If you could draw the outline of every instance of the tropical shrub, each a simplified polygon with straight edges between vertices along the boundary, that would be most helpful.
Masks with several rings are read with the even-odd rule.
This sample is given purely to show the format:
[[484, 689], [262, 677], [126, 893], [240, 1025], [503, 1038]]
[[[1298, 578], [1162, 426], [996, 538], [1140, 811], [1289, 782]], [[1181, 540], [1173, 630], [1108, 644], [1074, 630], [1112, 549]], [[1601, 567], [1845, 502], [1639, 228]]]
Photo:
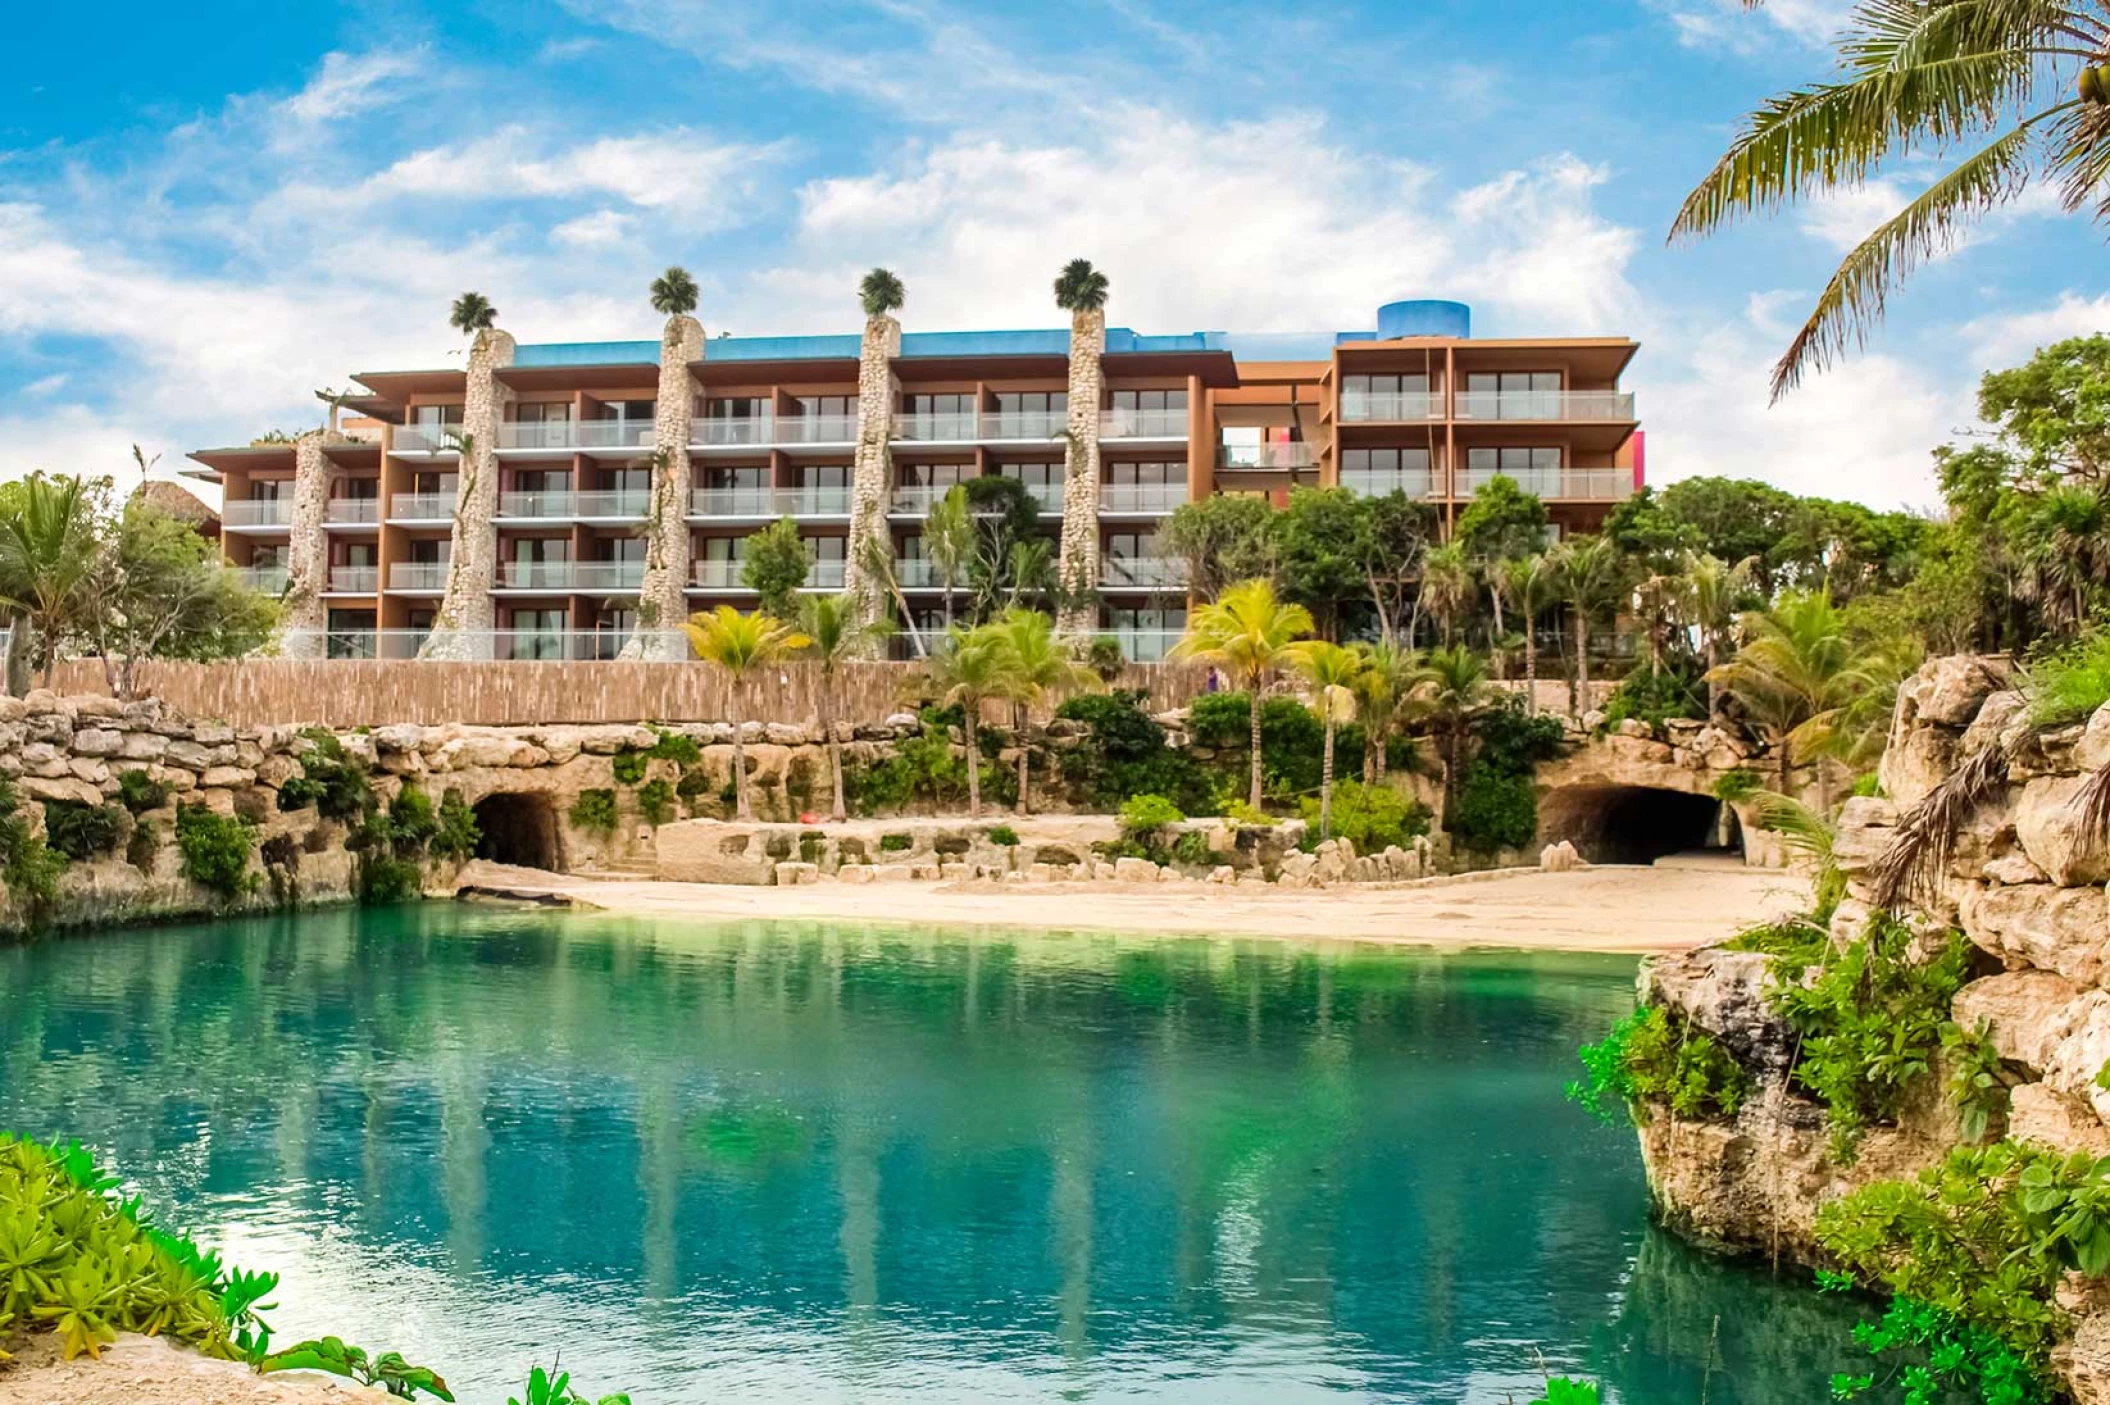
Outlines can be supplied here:
[[1191, 867], [1210, 866], [1216, 862], [1217, 855], [1210, 845], [1208, 835], [1202, 831], [1191, 830], [1181, 834], [1169, 848], [1169, 858], [1171, 862]]
[[1537, 764], [1559, 756], [1566, 735], [1558, 717], [1527, 713], [1520, 698], [1510, 696], [1479, 714], [1473, 723], [1478, 747], [1465, 767], [1446, 817], [1446, 830], [1466, 848], [1481, 852], [1529, 846], [1537, 836], [1536, 790], [1533, 778]]
[[480, 828], [473, 809], [464, 800], [459, 789], [450, 788], [444, 794], [438, 812], [437, 828], [430, 841], [429, 852], [435, 858], [464, 860], [473, 856], [480, 840]]
[[1645, 661], [1628, 673], [1605, 704], [1605, 724], [1611, 728], [1628, 719], [1642, 721], [1659, 734], [1667, 721], [1678, 719], [1704, 719], [1707, 715], [1705, 690], [1696, 674], [1675, 663], [1655, 671]]
[[701, 748], [696, 740], [687, 734], [655, 727], [657, 739], [646, 754], [653, 759], [669, 760], [683, 767], [699, 764], [702, 758]]
[[647, 823], [656, 827], [665, 823], [673, 816], [675, 805], [675, 793], [673, 785], [664, 778], [657, 778], [640, 787], [636, 797], [640, 813]]
[[[1286, 696], [1264, 698], [1261, 711], [1262, 770], [1265, 791], [1270, 798], [1286, 799], [1318, 791], [1323, 770], [1324, 726], [1316, 715], [1298, 699]], [[1223, 753], [1219, 766], [1245, 768], [1250, 744], [1250, 710], [1245, 692], [1205, 694], [1195, 699], [1190, 709], [1189, 728], [1194, 744]], [[1360, 769], [1365, 740], [1361, 727], [1352, 724], [1336, 728], [1336, 775]]]
[[64, 800], [44, 801], [45, 827], [49, 846], [70, 860], [83, 861], [114, 849], [123, 832], [123, 811], [117, 806], [93, 805]]
[[1585, 1076], [1567, 1086], [1568, 1097], [1606, 1121], [1615, 1121], [1622, 1110], [1636, 1121], [1645, 1121], [1651, 1108], [1667, 1107], [1675, 1117], [1688, 1120], [1726, 1119], [1735, 1115], [1749, 1089], [1749, 1077], [1714, 1037], [1694, 1030], [1660, 1006], [1640, 1007], [1615, 1025], [1601, 1042], [1583, 1045], [1579, 1051]]
[[166, 803], [168, 794], [166, 786], [152, 778], [145, 769], [134, 769], [119, 773], [119, 802], [134, 816], [160, 808]]
[[1120, 689], [1109, 693], [1081, 694], [1064, 701], [1055, 711], [1055, 719], [1084, 723], [1088, 731], [1076, 743], [1057, 752], [1057, 767], [1064, 783], [1084, 801], [1102, 809], [1113, 808], [1129, 795], [1149, 792], [1165, 795], [1190, 812], [1205, 809], [1213, 792], [1208, 772], [1190, 757], [1167, 746], [1165, 729], [1143, 710], [1141, 693]]
[[350, 820], [362, 816], [374, 802], [364, 766], [354, 759], [335, 735], [322, 727], [303, 728], [301, 735], [311, 746], [300, 758], [304, 775], [290, 779], [280, 787], [278, 805], [283, 812], [314, 805], [323, 818]]
[[627, 1394], [607, 1395], [594, 1402], [571, 1387], [569, 1374], [561, 1371], [545, 1371], [540, 1365], [532, 1369], [522, 1397], [509, 1397], [508, 1405], [632, 1405]]
[[1600, 1405], [1601, 1399], [1600, 1387], [1596, 1383], [1563, 1377], [1548, 1378], [1544, 1393], [1528, 1405]]
[[569, 811], [570, 823], [579, 828], [611, 835], [617, 827], [617, 816], [615, 794], [610, 788], [584, 789], [575, 800]]
[[612, 759], [612, 769], [613, 777], [617, 783], [626, 786], [636, 786], [644, 779], [648, 767], [649, 755], [645, 750], [630, 749], [618, 753]]
[[387, 1352], [372, 1356], [364, 1349], [332, 1336], [307, 1341], [263, 1357], [255, 1364], [260, 1374], [286, 1370], [317, 1370], [347, 1378], [362, 1386], [380, 1386], [389, 1397], [408, 1399], [420, 1390], [446, 1402], [455, 1400], [442, 1378], [430, 1368], [410, 1365], [398, 1352]]
[[2097, 625], [2066, 646], [2035, 659], [2023, 670], [2023, 689], [2029, 701], [2031, 720], [2041, 727], [2054, 727], [2085, 719], [2110, 700], [2110, 626]]
[[907, 833], [893, 832], [881, 836], [879, 846], [881, 852], [905, 852], [913, 847], [913, 836]]
[[1123, 803], [1119, 812], [1119, 821], [1124, 837], [1141, 842], [1157, 838], [1166, 827], [1182, 822], [1186, 817], [1179, 807], [1165, 796], [1154, 794], [1138, 794]]
[[180, 873], [228, 902], [254, 889], [258, 878], [248, 870], [255, 843], [254, 826], [236, 816], [222, 816], [200, 802], [178, 806], [175, 824], [175, 835], [181, 859]]
[[9, 894], [33, 927], [46, 921], [57, 896], [58, 879], [66, 867], [66, 857], [51, 848], [43, 837], [34, 835], [28, 822], [19, 811], [19, 795], [12, 780], [0, 775], [0, 879], [4, 879]]
[[1015, 847], [1021, 842], [1017, 831], [1010, 825], [998, 825], [992, 827], [986, 832], [986, 836], [991, 843], [1006, 847]]
[[1716, 779], [1711, 791], [1717, 800], [1732, 804], [1748, 799], [1763, 788], [1763, 783], [1757, 772], [1747, 767], [1734, 767]]
[[[1334, 786], [1331, 815], [1333, 835], [1350, 841], [1358, 853], [1377, 852], [1391, 846], [1406, 846], [1417, 836], [1427, 832], [1430, 817], [1426, 808], [1404, 793], [1387, 785], [1366, 785], [1354, 779], [1337, 779]], [[1306, 796], [1300, 802], [1302, 816], [1316, 836], [1320, 805], [1317, 798]]]

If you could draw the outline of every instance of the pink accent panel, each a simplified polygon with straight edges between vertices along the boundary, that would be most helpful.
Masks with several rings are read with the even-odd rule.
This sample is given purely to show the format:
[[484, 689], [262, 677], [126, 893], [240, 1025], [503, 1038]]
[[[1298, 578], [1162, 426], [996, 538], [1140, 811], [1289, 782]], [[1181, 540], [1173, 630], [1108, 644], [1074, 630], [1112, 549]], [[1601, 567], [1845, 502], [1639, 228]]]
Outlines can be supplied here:
[[1645, 431], [1637, 430], [1633, 437], [1633, 486], [1637, 492], [1645, 486]]

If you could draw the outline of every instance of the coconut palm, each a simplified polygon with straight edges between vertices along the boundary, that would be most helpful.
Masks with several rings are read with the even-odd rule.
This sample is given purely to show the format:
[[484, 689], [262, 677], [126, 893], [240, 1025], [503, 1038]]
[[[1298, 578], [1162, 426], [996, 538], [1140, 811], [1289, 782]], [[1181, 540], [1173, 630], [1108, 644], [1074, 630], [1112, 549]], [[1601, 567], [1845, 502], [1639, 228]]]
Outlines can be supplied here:
[[1444, 812], [1447, 823], [1455, 798], [1464, 738], [1471, 719], [1487, 702], [1489, 691], [1486, 666], [1478, 655], [1463, 645], [1436, 648], [1427, 655], [1416, 697], [1444, 742]]
[[884, 597], [879, 606], [883, 614], [886, 602], [890, 602], [906, 633], [916, 658], [927, 658], [928, 651], [900, 582], [890, 543], [883, 534], [865, 537], [855, 548], [855, 558], [868, 582], [876, 584]]
[[1450, 643], [1457, 627], [1471, 610], [1477, 591], [1473, 565], [1464, 547], [1460, 543], [1452, 542], [1429, 548], [1423, 555], [1421, 597], [1428, 612], [1438, 620], [1446, 644]]
[[0, 607], [35, 635], [31, 665], [38, 670], [41, 686], [49, 686], [60, 646], [93, 607], [99, 554], [96, 539], [98, 499], [90, 483], [77, 477], [49, 476], [39, 471], [9, 486], [0, 498]]
[[1780, 792], [1789, 794], [1794, 751], [1806, 742], [1814, 744], [1875, 681], [1844, 627], [1844, 617], [1824, 590], [1786, 594], [1770, 610], [1746, 612], [1741, 618], [1742, 646], [1735, 657], [1712, 672], [1776, 748]]
[[1089, 635], [1096, 618], [1099, 535], [1098, 425], [1109, 279], [1086, 259], [1070, 259], [1053, 282], [1056, 307], [1070, 315], [1071, 327], [1067, 388], [1068, 424], [1060, 435], [1066, 445], [1058, 574], [1061, 634], [1077, 640]]
[[937, 572], [942, 592], [944, 627], [950, 629], [954, 623], [954, 590], [978, 548], [975, 522], [964, 484], [955, 484], [931, 504], [926, 517], [923, 536], [924, 555]]
[[1388, 642], [1353, 644], [1363, 662], [1351, 686], [1357, 699], [1357, 715], [1365, 734], [1364, 780], [1368, 783], [1383, 782], [1387, 771], [1387, 752], [1391, 737], [1398, 731], [1408, 711], [1409, 698], [1422, 679], [1419, 654]]
[[1835, 80], [1794, 89], [1768, 100], [1750, 115], [1722, 158], [1686, 199], [1671, 230], [1672, 240], [1705, 236], [1742, 217], [1843, 191], [1866, 190], [1871, 177], [1919, 154], [1942, 155], [1976, 138], [1991, 138], [1952, 166], [1848, 253], [1771, 374], [1775, 397], [1861, 340], [1881, 319], [1887, 293], [1923, 263], [1949, 249], [1972, 219], [2019, 196], [2032, 178], [2059, 179], [2066, 209], [2110, 213], [2103, 189], [2110, 161], [2110, 16], [2099, 0], [1861, 0], [1836, 43], [1843, 73]]
[[1657, 555], [1651, 559], [1633, 588], [1633, 603], [1646, 628], [1651, 678], [1660, 675], [1663, 670], [1668, 636], [1673, 623], [1690, 612], [1690, 582], [1684, 556]]
[[1310, 641], [1297, 648], [1291, 661], [1297, 673], [1314, 691], [1314, 708], [1323, 722], [1323, 738], [1320, 806], [1320, 840], [1329, 840], [1337, 724], [1355, 718], [1357, 701], [1355, 684], [1367, 661], [1357, 650], [1326, 641]]
[[1206, 663], [1223, 671], [1248, 692], [1250, 713], [1250, 766], [1249, 805], [1257, 812], [1262, 800], [1261, 718], [1263, 694], [1273, 676], [1292, 661], [1295, 642], [1313, 632], [1313, 620], [1304, 606], [1279, 602], [1271, 581], [1255, 578], [1228, 587], [1217, 600], [1193, 610], [1186, 631], [1170, 652], [1170, 658]]
[[746, 770], [741, 710], [741, 685], [750, 672], [778, 664], [812, 642], [789, 625], [761, 611], [743, 613], [728, 605], [719, 605], [713, 612], [693, 614], [684, 626], [697, 656], [726, 670], [729, 675], [728, 710], [734, 733], [734, 770], [737, 818], [745, 822], [754, 820]]
[[1707, 672], [1709, 722], [1718, 719], [1722, 688], [1714, 673], [1719, 663], [1720, 645], [1734, 623], [1740, 604], [1751, 595], [1758, 558], [1749, 556], [1732, 567], [1709, 553], [1696, 553], [1687, 560], [1689, 592], [1686, 598], [1692, 623], [1698, 631]]
[[450, 325], [472, 338], [495, 326], [498, 314], [497, 310], [481, 293], [470, 291], [459, 295], [453, 302], [450, 315]]
[[2110, 483], [2075, 482], [2053, 484], [2036, 497], [2027, 510], [2028, 533], [2024, 540], [2016, 586], [2017, 595], [2038, 607], [2047, 623], [2060, 630], [2077, 630], [2088, 618], [2110, 578]]
[[1054, 282], [1054, 298], [1058, 308], [1073, 314], [1098, 312], [1104, 309], [1110, 293], [1110, 283], [1106, 274], [1095, 269], [1089, 259], [1077, 258], [1066, 263]]
[[1036, 610], [1012, 607], [993, 623], [1009, 652], [1007, 690], [1013, 709], [1018, 775], [1017, 813], [1030, 814], [1030, 748], [1027, 740], [1030, 709], [1056, 690], [1097, 690], [1101, 685], [1098, 675], [1068, 652], [1056, 635], [1051, 618]]
[[905, 285], [897, 275], [885, 268], [875, 267], [864, 276], [859, 285], [860, 300], [867, 318], [883, 317], [903, 307], [905, 303]]
[[1616, 544], [1603, 536], [1584, 535], [1566, 538], [1552, 551], [1560, 594], [1568, 605], [1574, 621], [1576, 655], [1570, 711], [1575, 714], [1587, 701], [1589, 682], [1588, 661], [1589, 621], [1616, 603], [1624, 584], [1624, 569]]
[[927, 680], [942, 701], [961, 707], [967, 755], [970, 818], [980, 817], [980, 784], [979, 720], [984, 700], [1007, 697], [1013, 685], [1012, 659], [1009, 641], [1000, 627], [990, 623], [970, 629], [954, 626], [948, 629], [943, 643], [927, 662]]
[[660, 314], [670, 317], [692, 313], [698, 305], [700, 294], [696, 281], [686, 269], [679, 266], [671, 266], [650, 284], [649, 293], [651, 305]]
[[1496, 576], [1498, 594], [1510, 603], [1522, 632], [1527, 712], [1535, 711], [1538, 671], [1537, 622], [1560, 598], [1557, 559], [1545, 552], [1524, 557], [1508, 559], [1499, 563]]
[[831, 775], [831, 818], [838, 823], [846, 819], [841, 746], [835, 719], [835, 693], [843, 663], [864, 654], [867, 644], [882, 638], [891, 631], [885, 624], [863, 622], [857, 598], [846, 594], [810, 594], [800, 600], [800, 627], [806, 637], [808, 656], [818, 665], [822, 682], [818, 693], [820, 720], [828, 751]]

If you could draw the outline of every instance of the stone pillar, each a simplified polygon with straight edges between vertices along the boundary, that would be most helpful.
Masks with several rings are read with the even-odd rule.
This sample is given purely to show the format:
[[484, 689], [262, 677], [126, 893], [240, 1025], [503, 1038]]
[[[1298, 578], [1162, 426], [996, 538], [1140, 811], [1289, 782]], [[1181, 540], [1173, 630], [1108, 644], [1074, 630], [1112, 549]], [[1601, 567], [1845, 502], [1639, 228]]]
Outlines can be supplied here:
[[901, 327], [897, 319], [884, 314], [867, 318], [860, 351], [858, 432], [853, 471], [850, 520], [847, 545], [846, 590], [859, 601], [862, 617], [870, 623], [884, 616], [888, 599], [882, 583], [868, 579], [862, 564], [863, 544], [874, 537], [890, 542], [887, 527], [891, 469], [890, 443], [897, 388], [891, 364], [901, 347]]
[[1103, 309], [1073, 313], [1069, 359], [1067, 468], [1057, 577], [1068, 600], [1057, 622], [1058, 634], [1073, 641], [1088, 638], [1097, 631], [1095, 602], [1099, 568], [1100, 407], [1102, 398], [1105, 319]]
[[471, 347], [467, 371], [462, 433], [472, 450], [458, 464], [458, 493], [452, 529], [447, 587], [431, 631], [420, 652], [421, 659], [466, 660], [489, 656], [489, 637], [495, 623], [492, 591], [497, 581], [497, 548], [494, 524], [499, 495], [499, 472], [495, 441], [514, 392], [496, 378], [495, 372], [512, 364], [516, 343], [510, 335], [494, 327], [480, 333]]
[[691, 433], [692, 395], [690, 364], [706, 355], [705, 329], [696, 318], [680, 313], [669, 318], [663, 332], [655, 413], [655, 462], [646, 535], [645, 564], [638, 609], [639, 632], [623, 647], [622, 658], [677, 662], [688, 657], [688, 647], [678, 630], [689, 614], [685, 589], [690, 574], [691, 546], [688, 521], [693, 475], [688, 448]]
[[307, 432], [295, 440], [295, 472], [287, 583], [279, 629], [279, 653], [288, 658], [317, 659], [326, 656], [327, 611], [322, 596], [327, 584], [329, 551], [325, 523], [332, 467], [324, 449], [334, 436], [320, 429]]

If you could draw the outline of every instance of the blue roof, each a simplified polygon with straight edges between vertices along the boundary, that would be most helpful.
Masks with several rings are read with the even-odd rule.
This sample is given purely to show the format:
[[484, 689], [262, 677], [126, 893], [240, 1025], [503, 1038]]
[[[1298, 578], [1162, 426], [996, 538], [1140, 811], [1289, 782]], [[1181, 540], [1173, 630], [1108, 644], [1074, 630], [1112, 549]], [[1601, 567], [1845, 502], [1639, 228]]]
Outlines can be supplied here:
[[659, 358], [659, 343], [655, 341], [536, 344], [519, 345], [516, 349], [513, 364], [517, 367], [595, 366], [640, 363], [657, 365]]
[[[905, 333], [902, 338], [901, 357], [1067, 356], [1070, 343], [1067, 328], [1032, 330]], [[706, 343], [705, 358], [712, 361], [753, 361], [857, 359], [861, 338], [854, 334], [715, 338]], [[530, 344], [517, 347], [513, 365], [521, 367], [549, 367], [657, 364], [660, 344], [650, 341]], [[1108, 328], [1105, 347], [1109, 353], [1184, 352], [1225, 350], [1225, 335], [1216, 331], [1144, 337], [1127, 328]]]

